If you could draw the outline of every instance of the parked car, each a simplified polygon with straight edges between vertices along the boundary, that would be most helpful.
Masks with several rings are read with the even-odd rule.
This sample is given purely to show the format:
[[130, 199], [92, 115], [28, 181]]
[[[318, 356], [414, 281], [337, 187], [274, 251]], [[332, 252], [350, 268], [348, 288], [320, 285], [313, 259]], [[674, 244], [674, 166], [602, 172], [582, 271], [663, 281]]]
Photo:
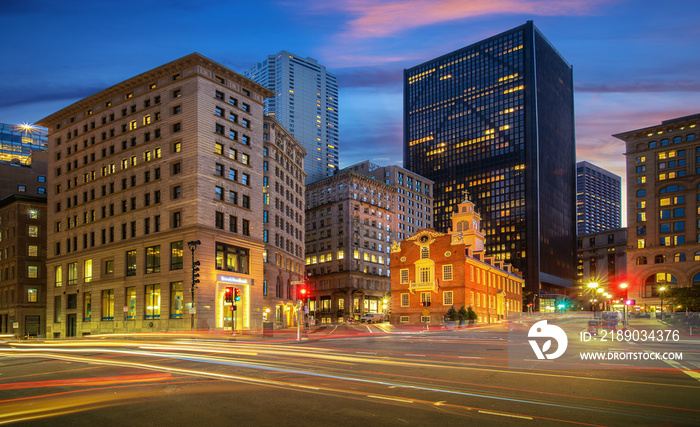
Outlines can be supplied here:
[[378, 323], [385, 322], [386, 320], [386, 315], [381, 313], [367, 313], [360, 318], [360, 322], [363, 323]]

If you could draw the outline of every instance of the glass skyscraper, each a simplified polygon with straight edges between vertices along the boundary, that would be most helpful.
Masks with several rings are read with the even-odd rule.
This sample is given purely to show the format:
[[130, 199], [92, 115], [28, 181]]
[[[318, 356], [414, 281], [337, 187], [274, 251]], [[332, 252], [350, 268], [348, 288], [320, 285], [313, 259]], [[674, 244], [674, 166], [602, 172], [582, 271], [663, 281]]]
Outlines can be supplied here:
[[572, 68], [531, 22], [404, 71], [404, 167], [434, 181], [435, 229], [445, 232], [450, 225], [450, 215], [467, 191], [484, 218], [482, 225], [487, 234], [486, 251], [497, 259], [510, 262], [524, 274], [526, 294], [536, 309], [546, 299], [563, 293], [574, 284], [576, 253], [575, 204], [575, 147]]
[[31, 151], [47, 151], [47, 129], [36, 126], [24, 124], [19, 125], [5, 124], [0, 123], [0, 161], [4, 162], [15, 163], [21, 165], [27, 165], [30, 161], [30, 157]]
[[274, 92], [275, 96], [265, 99], [265, 114], [275, 118], [284, 127], [303, 145], [307, 153], [305, 160], [306, 184], [334, 175], [339, 166], [338, 105], [338, 92], [337, 77], [312, 58], [303, 58], [286, 51], [282, 51], [275, 55], [269, 55], [265, 61], [254, 65], [243, 74], [250, 79]]
[[610, 229], [616, 229], [621, 227], [621, 177], [583, 160], [577, 164], [577, 191], [576, 200], [577, 234], [581, 235], [595, 233]]

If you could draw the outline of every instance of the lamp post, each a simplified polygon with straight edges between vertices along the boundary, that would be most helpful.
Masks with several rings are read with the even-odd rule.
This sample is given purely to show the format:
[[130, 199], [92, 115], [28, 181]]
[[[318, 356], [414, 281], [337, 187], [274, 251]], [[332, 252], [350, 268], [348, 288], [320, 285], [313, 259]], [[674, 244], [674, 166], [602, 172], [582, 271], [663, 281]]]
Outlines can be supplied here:
[[661, 318], [662, 320], [664, 316], [663, 305], [663, 296], [666, 290], [666, 288], [665, 286], [661, 286], [659, 289], [660, 294], [661, 312]]
[[192, 273], [191, 296], [191, 305], [190, 309], [191, 319], [191, 330], [194, 331], [195, 329], [195, 316], [196, 312], [195, 307], [195, 287], [198, 282], [199, 284], [199, 272], [198, 274], [200, 262], [195, 260], [195, 252], [197, 248], [201, 243], [199, 239], [194, 241], [189, 241], [187, 244], [189, 249], [192, 253]]
[[[587, 285], [587, 286], [590, 291], [591, 292], [595, 292], [595, 289], [598, 288], [599, 284], [596, 282], [589, 282]], [[592, 298], [590, 301], [592, 310], [594, 313], [594, 318], [595, 316], [595, 306], [593, 305], [594, 301]]]

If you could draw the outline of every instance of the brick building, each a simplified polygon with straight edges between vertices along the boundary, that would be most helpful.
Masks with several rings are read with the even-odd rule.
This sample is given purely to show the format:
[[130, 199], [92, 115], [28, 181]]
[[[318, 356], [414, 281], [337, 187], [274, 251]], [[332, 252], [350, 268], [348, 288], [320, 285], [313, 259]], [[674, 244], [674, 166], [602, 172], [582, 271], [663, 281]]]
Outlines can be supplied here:
[[453, 305], [457, 311], [463, 306], [470, 307], [476, 312], [479, 322], [491, 323], [506, 319], [509, 312], [520, 312], [522, 308], [522, 293], [523, 279], [509, 264], [486, 255], [484, 248], [484, 231], [480, 228], [481, 217], [468, 199], [459, 204], [452, 216], [452, 229], [447, 233], [440, 233], [430, 229], [423, 230], [399, 243], [393, 243], [391, 250], [391, 322], [407, 324], [440, 324], [447, 312]]

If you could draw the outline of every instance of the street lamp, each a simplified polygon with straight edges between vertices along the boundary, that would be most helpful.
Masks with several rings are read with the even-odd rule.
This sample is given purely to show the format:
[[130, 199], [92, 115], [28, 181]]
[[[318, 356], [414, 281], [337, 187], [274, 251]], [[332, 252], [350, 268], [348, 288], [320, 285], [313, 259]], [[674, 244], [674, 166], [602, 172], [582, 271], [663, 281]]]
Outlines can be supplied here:
[[195, 260], [195, 252], [197, 248], [201, 243], [200, 240], [196, 240], [187, 242], [188, 247], [192, 254], [192, 273], [191, 296], [191, 306], [190, 310], [191, 314], [191, 330], [194, 331], [195, 327], [195, 286], [200, 280], [198, 279], [199, 275], [199, 268], [200, 262]]
[[663, 311], [663, 296], [666, 290], [666, 288], [665, 286], [661, 286], [659, 289], [660, 294], [661, 312], [661, 318], [663, 319], [664, 312]]

